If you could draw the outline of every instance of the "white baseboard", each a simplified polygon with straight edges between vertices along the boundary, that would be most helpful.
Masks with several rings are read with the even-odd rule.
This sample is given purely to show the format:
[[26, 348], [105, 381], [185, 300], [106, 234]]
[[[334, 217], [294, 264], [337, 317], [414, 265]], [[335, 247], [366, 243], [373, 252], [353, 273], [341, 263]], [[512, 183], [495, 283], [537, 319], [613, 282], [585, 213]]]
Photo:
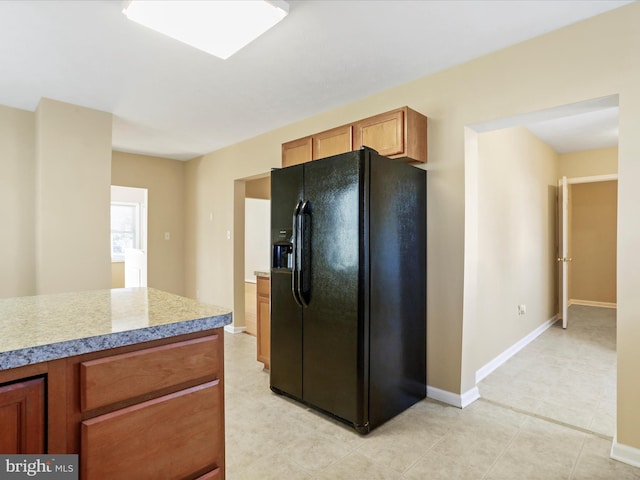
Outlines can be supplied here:
[[640, 467], [640, 449], [621, 444], [617, 442], [617, 435], [613, 441], [610, 456], [613, 459], [636, 467]]
[[610, 308], [618, 308], [616, 303], [584, 300], [576, 299], [570, 299], [568, 303], [571, 305], [593, 306], [597, 307]]
[[226, 325], [224, 328], [225, 331], [232, 334], [242, 333], [242, 332], [246, 331], [246, 327], [245, 326], [239, 327], [235, 326], [231, 325]]
[[475, 376], [476, 384], [480, 382], [499, 367], [521, 350], [554, 324], [558, 319], [558, 315], [556, 315], [538, 327], [533, 331], [486, 364], [477, 371]]
[[480, 397], [477, 386], [461, 394], [457, 394], [430, 386], [427, 386], [427, 397], [459, 408], [464, 408], [472, 403]]

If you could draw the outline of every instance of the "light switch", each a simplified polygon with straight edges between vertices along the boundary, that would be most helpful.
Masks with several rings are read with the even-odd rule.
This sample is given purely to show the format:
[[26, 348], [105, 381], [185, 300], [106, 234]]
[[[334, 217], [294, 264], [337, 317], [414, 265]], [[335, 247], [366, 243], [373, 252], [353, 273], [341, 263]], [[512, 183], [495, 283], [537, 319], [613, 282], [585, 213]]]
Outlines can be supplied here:
[[165, 232], [164, 235], [164, 239], [166, 240], [170, 240], [170, 232]]

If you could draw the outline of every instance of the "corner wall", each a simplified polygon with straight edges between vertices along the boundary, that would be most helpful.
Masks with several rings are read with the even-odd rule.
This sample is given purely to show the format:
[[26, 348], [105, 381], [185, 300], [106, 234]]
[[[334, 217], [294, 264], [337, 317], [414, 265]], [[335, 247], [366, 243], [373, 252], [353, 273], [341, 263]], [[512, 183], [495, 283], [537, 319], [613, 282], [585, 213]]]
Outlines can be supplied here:
[[32, 112], [0, 106], [0, 219], [2, 223], [0, 230], [0, 298], [32, 295], [36, 292], [34, 252], [35, 248], [35, 116]]
[[37, 294], [42, 294], [111, 288], [110, 233], [111, 122], [111, 114], [43, 98], [36, 109], [36, 133], [35, 137], [36, 153], [36, 239], [35, 246]]

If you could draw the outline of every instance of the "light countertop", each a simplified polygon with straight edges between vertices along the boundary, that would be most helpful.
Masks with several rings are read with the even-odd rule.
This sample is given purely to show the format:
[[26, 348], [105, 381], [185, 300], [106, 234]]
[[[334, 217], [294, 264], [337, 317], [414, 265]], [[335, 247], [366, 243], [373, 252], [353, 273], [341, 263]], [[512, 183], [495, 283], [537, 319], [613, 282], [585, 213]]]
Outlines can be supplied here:
[[151, 288], [127, 288], [0, 299], [0, 370], [148, 341], [221, 327], [232, 323], [231, 311], [225, 308], [201, 303], [197, 301]]
[[254, 271], [254, 275], [258, 277], [264, 277], [269, 278], [270, 276], [270, 272], [266, 271]]

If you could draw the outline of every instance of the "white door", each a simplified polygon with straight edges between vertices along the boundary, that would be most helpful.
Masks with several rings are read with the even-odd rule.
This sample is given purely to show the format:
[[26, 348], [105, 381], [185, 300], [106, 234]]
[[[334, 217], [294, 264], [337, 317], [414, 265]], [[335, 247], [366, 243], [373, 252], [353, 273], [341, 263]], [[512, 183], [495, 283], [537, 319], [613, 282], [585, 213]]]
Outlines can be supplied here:
[[563, 329], [567, 327], [568, 315], [568, 296], [569, 274], [570, 251], [569, 226], [569, 188], [567, 178], [563, 177], [559, 182], [558, 195], [558, 209], [559, 229], [558, 227], [559, 245], [558, 251], [559, 273], [559, 312], [561, 316]]
[[125, 288], [138, 287], [147, 287], [147, 258], [145, 250], [139, 249], [127, 248], [125, 251]]

